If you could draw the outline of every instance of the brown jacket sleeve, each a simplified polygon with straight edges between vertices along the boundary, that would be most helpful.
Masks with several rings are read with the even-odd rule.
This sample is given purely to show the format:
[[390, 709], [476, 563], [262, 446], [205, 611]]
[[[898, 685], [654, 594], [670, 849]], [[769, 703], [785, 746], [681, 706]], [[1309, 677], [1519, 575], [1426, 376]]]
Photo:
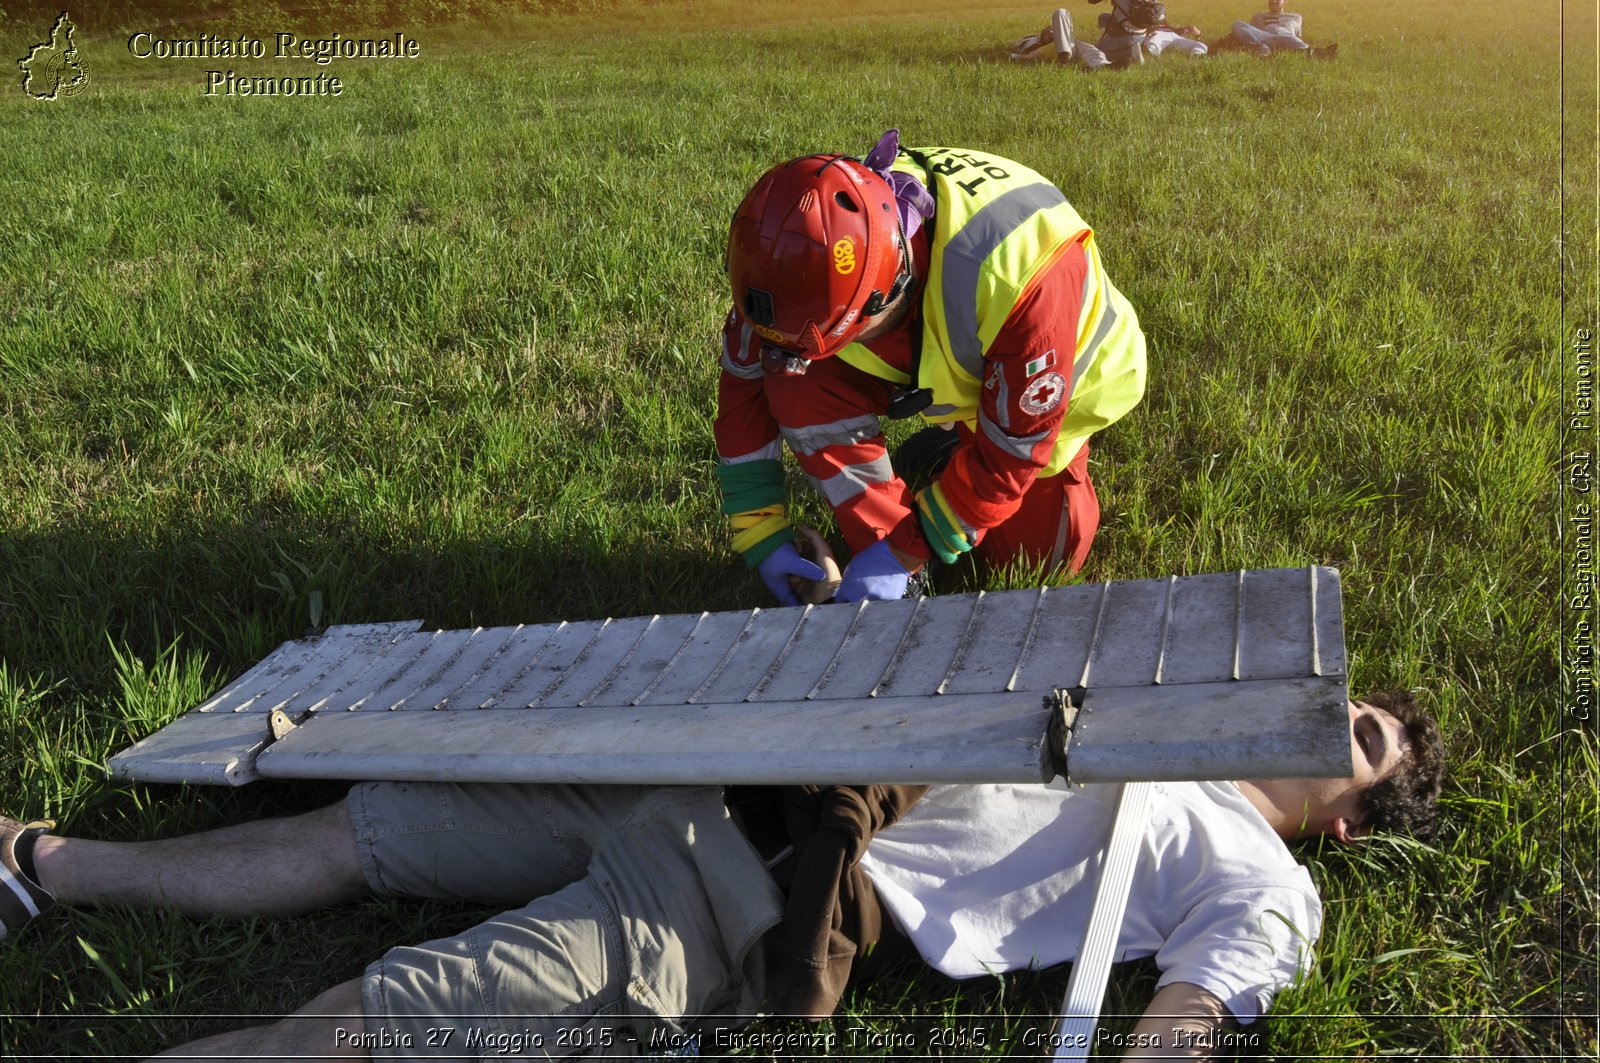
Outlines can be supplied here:
[[797, 855], [785, 910], [781, 954], [770, 1005], [774, 1013], [825, 1019], [832, 1015], [858, 961], [883, 935], [883, 916], [870, 882], [857, 865], [873, 835], [893, 824], [927, 791], [927, 786], [873, 786], [783, 787], [782, 804], [784, 823]]

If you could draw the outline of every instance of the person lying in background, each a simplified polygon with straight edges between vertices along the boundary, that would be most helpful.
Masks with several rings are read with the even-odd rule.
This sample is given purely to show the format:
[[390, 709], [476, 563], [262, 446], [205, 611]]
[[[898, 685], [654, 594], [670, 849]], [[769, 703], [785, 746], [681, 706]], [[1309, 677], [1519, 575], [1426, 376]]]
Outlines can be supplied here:
[[1314, 49], [1303, 38], [1303, 21], [1302, 15], [1284, 11], [1284, 0], [1268, 0], [1268, 11], [1255, 14], [1249, 21], [1235, 21], [1228, 36], [1215, 44], [1214, 50], [1245, 50], [1267, 58], [1278, 52], [1302, 52], [1313, 58], [1334, 59], [1339, 49], [1337, 43]]

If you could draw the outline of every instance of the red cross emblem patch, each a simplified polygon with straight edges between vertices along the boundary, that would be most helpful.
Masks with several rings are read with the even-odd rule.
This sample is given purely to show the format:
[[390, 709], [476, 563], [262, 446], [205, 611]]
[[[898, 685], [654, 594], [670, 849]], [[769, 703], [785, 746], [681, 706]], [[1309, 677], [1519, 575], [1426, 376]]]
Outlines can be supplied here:
[[1035, 379], [1019, 396], [1018, 405], [1023, 412], [1031, 416], [1038, 417], [1055, 410], [1061, 403], [1067, 391], [1066, 381], [1059, 373], [1051, 372]]

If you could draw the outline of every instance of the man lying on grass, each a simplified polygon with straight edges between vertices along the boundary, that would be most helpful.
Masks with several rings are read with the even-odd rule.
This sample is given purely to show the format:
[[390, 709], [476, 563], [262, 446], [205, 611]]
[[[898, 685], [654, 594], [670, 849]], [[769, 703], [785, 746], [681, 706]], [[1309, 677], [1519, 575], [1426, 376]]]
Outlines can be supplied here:
[[[915, 955], [955, 978], [1058, 964], [1077, 955], [1091, 901], [1096, 853], [1107, 837], [1113, 809], [1104, 788], [1031, 785], [745, 789], [657, 787], [364, 783], [324, 810], [153, 842], [111, 843], [51, 835], [48, 826], [0, 819], [0, 930], [13, 930], [54, 904], [175, 908], [193, 916], [303, 913], [370, 895], [490, 899], [513, 907], [458, 936], [390, 950], [359, 977], [327, 989], [289, 1018], [206, 1038], [166, 1053], [176, 1057], [276, 1059], [452, 1056], [516, 1049], [535, 1055], [629, 1055], [738, 1022], [708, 1015], [831, 1014], [848, 978], [860, 982], [893, 957]], [[1350, 703], [1351, 778], [1158, 785], [1119, 942], [1122, 959], [1152, 956], [1163, 973], [1128, 1056], [1204, 1056], [1225, 1024], [1251, 1022], [1308, 967], [1322, 912], [1311, 879], [1283, 843], [1322, 834], [1347, 843], [1379, 828], [1425, 834], [1432, 827], [1443, 768], [1437, 724], [1403, 692]]]

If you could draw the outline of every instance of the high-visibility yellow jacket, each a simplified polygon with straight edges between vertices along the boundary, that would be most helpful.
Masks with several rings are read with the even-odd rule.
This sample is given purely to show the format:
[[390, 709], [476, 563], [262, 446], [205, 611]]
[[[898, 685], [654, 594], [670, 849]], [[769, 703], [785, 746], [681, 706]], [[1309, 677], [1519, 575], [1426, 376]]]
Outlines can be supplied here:
[[[1051, 458], [1039, 475], [1050, 476], [1064, 469], [1092, 434], [1124, 416], [1143, 396], [1146, 371], [1145, 341], [1131, 304], [1106, 276], [1092, 230], [1056, 186], [1034, 171], [1009, 160], [959, 149], [929, 148], [901, 152], [895, 168], [919, 177], [935, 196], [931, 259], [922, 297], [922, 349], [917, 386], [931, 388], [934, 402], [922, 415], [930, 421], [976, 423], [987, 351], [1033, 276], [1069, 243], [1082, 243], [1088, 266], [1071, 375], [1070, 400]], [[864, 345], [851, 344], [838, 357], [874, 376], [905, 384], [909, 375], [886, 364]]]

